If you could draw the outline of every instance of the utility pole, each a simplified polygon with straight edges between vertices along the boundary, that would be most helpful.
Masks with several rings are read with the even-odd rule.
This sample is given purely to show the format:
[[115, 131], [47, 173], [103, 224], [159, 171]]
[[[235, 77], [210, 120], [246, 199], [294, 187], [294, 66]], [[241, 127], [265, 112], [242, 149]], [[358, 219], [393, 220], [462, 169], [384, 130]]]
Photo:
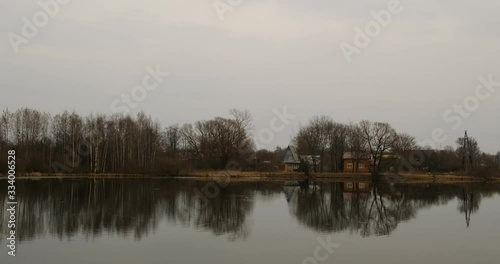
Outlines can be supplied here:
[[463, 152], [462, 163], [463, 171], [467, 172], [468, 170], [468, 165], [467, 167], [468, 161], [468, 135], [466, 130], [465, 133], [463, 141]]

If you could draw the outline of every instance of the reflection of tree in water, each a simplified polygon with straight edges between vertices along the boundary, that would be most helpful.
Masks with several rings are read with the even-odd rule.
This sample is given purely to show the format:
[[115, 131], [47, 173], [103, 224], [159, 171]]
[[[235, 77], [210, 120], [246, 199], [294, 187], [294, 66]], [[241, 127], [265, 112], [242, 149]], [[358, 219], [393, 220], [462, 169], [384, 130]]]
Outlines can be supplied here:
[[247, 226], [245, 225], [246, 217], [253, 207], [253, 202], [247, 198], [243, 198], [232, 196], [221, 195], [212, 200], [204, 207], [200, 207], [199, 213], [197, 221], [197, 225], [204, 226], [219, 235], [227, 233], [231, 234], [231, 239], [235, 239], [239, 237], [246, 237], [248, 230]]
[[181, 211], [179, 220], [186, 225], [192, 226], [211, 231], [217, 235], [229, 234], [229, 239], [234, 240], [240, 238], [246, 238], [248, 231], [247, 222], [246, 224], [247, 215], [253, 209], [254, 201], [250, 192], [246, 192], [242, 186], [232, 186], [228, 188], [221, 189], [219, 194], [212, 198], [204, 196], [193, 196], [189, 195], [184, 197], [180, 202], [175, 210]]
[[287, 187], [289, 203], [291, 214], [296, 216], [301, 224], [315, 228], [320, 231], [340, 231], [345, 229], [349, 226], [346, 207], [344, 203], [342, 190], [338, 183], [328, 183], [330, 184], [324, 184], [308, 186]]
[[372, 194], [370, 197], [370, 204], [367, 215], [361, 228], [359, 233], [363, 236], [380, 235], [388, 235], [395, 230], [398, 224], [403, 221], [407, 221], [415, 217], [417, 209], [415, 205], [405, 197], [404, 192], [400, 195], [395, 195], [383, 194], [381, 186], [375, 185], [372, 190]]
[[[217, 196], [210, 198], [201, 197], [192, 190], [196, 189], [201, 190], [207, 185], [207, 181], [187, 181], [140, 179], [80, 179], [48, 180], [21, 180], [17, 182], [18, 198], [18, 238], [22, 241], [44, 236], [48, 234], [56, 236], [61, 239], [70, 238], [78, 234], [82, 234], [87, 237], [97, 237], [104, 233], [126, 236], [132, 235], [139, 240], [155, 229], [161, 219], [211, 231], [216, 235], [229, 234], [230, 239], [244, 238], [248, 232], [246, 219], [253, 207], [254, 201], [253, 197], [257, 194], [279, 193], [279, 185], [270, 186], [251, 184], [249, 189], [245, 184], [232, 184], [221, 190]], [[8, 231], [5, 221], [7, 216], [1, 215], [0, 230]], [[0, 181], [0, 186], [6, 190], [6, 181]], [[0, 200], [6, 200], [6, 194], [0, 194]]]
[[200, 229], [212, 231], [216, 235], [228, 234], [229, 240], [245, 239], [249, 232], [247, 220], [247, 215], [252, 211], [256, 197], [271, 197], [280, 193], [280, 185], [276, 183], [232, 183], [228, 186], [224, 188], [218, 188], [217, 195], [213, 196], [204, 191], [208, 185], [215, 186], [215, 182], [199, 181], [192, 182], [187, 186], [185, 181], [175, 186], [175, 196], [168, 199], [167, 214], [170, 220], [178, 222], [187, 227], [192, 226]]
[[[321, 232], [338, 232], [345, 231], [356, 232], [363, 236], [382, 235], [389, 235], [395, 230], [400, 222], [407, 221], [415, 217], [419, 209], [438, 204], [446, 204], [451, 200], [463, 196], [462, 187], [455, 185], [440, 185], [436, 184], [414, 185], [396, 185], [396, 190], [391, 190], [387, 184], [382, 182], [372, 186], [370, 192], [364, 193], [359, 191], [346, 194], [343, 183], [317, 183], [312, 186], [302, 187], [291, 187], [285, 187], [284, 191], [287, 197], [291, 214], [295, 216], [301, 224]], [[473, 198], [467, 205], [468, 211], [474, 213], [479, 207], [481, 198], [479, 194], [474, 193]], [[485, 186], [479, 186], [482, 193], [490, 195], [499, 192], [498, 186]], [[465, 207], [463, 202], [458, 211], [465, 212]]]
[[[97, 237], [104, 233], [131, 236], [140, 239], [155, 230], [161, 220], [209, 231], [217, 235], [227, 235], [229, 239], [245, 239], [249, 232], [248, 214], [253, 210], [256, 197], [266, 200], [277, 198], [284, 191], [289, 204], [290, 212], [303, 225], [322, 232], [338, 232], [348, 230], [365, 236], [390, 234], [401, 221], [405, 221], [415, 217], [417, 210], [439, 204], [445, 204], [456, 198], [460, 199], [458, 210], [466, 215], [466, 219], [479, 209], [481, 199], [499, 192], [499, 185], [474, 185], [474, 195], [464, 200], [463, 186], [435, 184], [419, 185], [396, 185], [394, 192], [383, 183], [373, 187], [368, 193], [355, 192], [345, 196], [343, 183], [317, 183], [313, 185], [306, 184], [282, 187], [281, 183], [232, 183], [210, 199], [199, 195], [193, 190], [203, 190], [210, 182], [205, 181], [134, 179], [76, 179], [52, 180], [47, 179], [38, 181], [26, 180], [16, 181], [18, 198], [17, 222], [18, 238], [23, 241], [51, 234], [65, 240], [80, 234], [90, 238]], [[4, 235], [8, 231], [6, 209], [6, 192], [0, 192], [1, 210], [0, 229]], [[0, 181], [0, 188], [6, 190], [7, 181]]]
[[60, 239], [72, 237], [79, 233], [92, 237], [100, 235], [104, 231], [125, 235], [132, 231], [137, 240], [147, 234], [148, 230], [156, 226], [154, 195], [151, 191], [153, 185], [149, 182], [139, 185], [130, 184], [127, 180], [119, 181], [97, 179], [95, 180], [66, 180], [62, 181], [54, 180], [45, 180], [39, 181], [21, 180], [17, 182], [18, 198], [18, 220], [17, 225], [19, 232], [19, 237], [21, 241], [48, 234], [57, 235]]
[[296, 194], [290, 201], [290, 207], [291, 213], [297, 217], [300, 223], [322, 232], [337, 232], [348, 230], [351, 232], [358, 232], [364, 236], [390, 234], [396, 227], [399, 222], [405, 220], [409, 219], [415, 215], [415, 210], [407, 200], [403, 197], [398, 197], [384, 196], [378, 191], [378, 187], [374, 187], [371, 192], [344, 192], [344, 183], [320, 183], [314, 187], [302, 188], [297, 190]]

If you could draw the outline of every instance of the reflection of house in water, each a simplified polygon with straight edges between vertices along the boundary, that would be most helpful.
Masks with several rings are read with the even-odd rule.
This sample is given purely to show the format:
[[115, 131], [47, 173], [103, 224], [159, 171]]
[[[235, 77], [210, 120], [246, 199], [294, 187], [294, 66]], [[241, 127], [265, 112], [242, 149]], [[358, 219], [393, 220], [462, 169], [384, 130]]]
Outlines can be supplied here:
[[290, 201], [296, 194], [299, 190], [300, 188], [297, 186], [283, 186], [283, 191], [285, 195], [287, 202], [291, 202]]
[[320, 160], [320, 155], [301, 155], [300, 158], [304, 163], [309, 165], [309, 170], [312, 171], [316, 172], [320, 170], [319, 169], [321, 158]]
[[[364, 199], [369, 198], [370, 196], [371, 187], [370, 182], [339, 182], [334, 184], [340, 184], [340, 186], [343, 186], [343, 196], [344, 200], [352, 200], [361, 198]], [[301, 192], [305, 192], [310, 191], [319, 190], [320, 186], [315, 184], [311, 184], [307, 181], [294, 181], [290, 182], [286, 182], [282, 189], [286, 199], [288, 203], [296, 196], [300, 195]]]
[[343, 194], [344, 200], [351, 200], [357, 198], [366, 198], [370, 197], [370, 182], [344, 182], [344, 190]]
[[296, 196], [301, 191], [312, 189], [311, 190], [317, 189], [315, 190], [319, 189], [319, 186], [313, 184], [311, 185], [310, 186], [309, 181], [305, 180], [307, 181], [301, 181], [285, 182], [285, 185], [281, 188], [283, 188], [283, 192], [285, 195], [287, 202], [290, 202], [292, 198]]
[[370, 182], [366, 182], [344, 182], [344, 192], [370, 192]]

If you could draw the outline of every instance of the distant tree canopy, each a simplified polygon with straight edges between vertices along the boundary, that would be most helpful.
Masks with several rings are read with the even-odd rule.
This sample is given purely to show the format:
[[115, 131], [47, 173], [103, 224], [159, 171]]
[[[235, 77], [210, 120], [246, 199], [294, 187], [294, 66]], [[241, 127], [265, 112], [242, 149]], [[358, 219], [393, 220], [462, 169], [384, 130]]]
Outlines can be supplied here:
[[194, 124], [188, 124], [184, 125], [181, 132], [186, 144], [185, 148], [190, 158], [198, 168], [227, 169], [231, 160], [240, 164], [246, 161], [253, 152], [254, 144], [248, 133], [251, 122], [251, 115], [247, 112], [243, 112], [235, 110], [231, 110], [232, 119], [217, 117], [211, 120], [203, 121], [199, 121]]
[[409, 156], [411, 151], [416, 148], [415, 139], [407, 134], [398, 134], [389, 124], [377, 122], [362, 121], [358, 124], [345, 124], [337, 123], [327, 116], [315, 117], [305, 126], [300, 128], [294, 140], [300, 154], [315, 155], [321, 155], [321, 171], [326, 168], [333, 172], [339, 172], [343, 170], [343, 156], [344, 152], [351, 152], [354, 159], [359, 159], [369, 153], [373, 160], [373, 173], [378, 174], [383, 166], [387, 166], [386, 161], [393, 159], [384, 155], [390, 152], [395, 154], [399, 157]]
[[[456, 148], [449, 146], [442, 150], [434, 150], [418, 146], [414, 137], [405, 133], [398, 133], [389, 123], [373, 122], [364, 120], [359, 123], [342, 124], [335, 122], [329, 116], [319, 116], [311, 119], [307, 125], [301, 127], [295, 136], [293, 142], [300, 155], [321, 155], [320, 171], [327, 170], [333, 172], [343, 172], [343, 156], [344, 152], [350, 152], [352, 159], [357, 160], [371, 156], [371, 171], [374, 176], [387, 171], [401, 172], [416, 171], [443, 172], [462, 172], [482, 176], [498, 173], [498, 162], [495, 167], [495, 157], [481, 152], [475, 139], [470, 137], [467, 142], [466, 152], [464, 152], [464, 138], [459, 138], [456, 142]], [[352, 172], [358, 172], [356, 161]]]
[[[161, 124], [142, 112], [134, 116], [92, 114], [84, 117], [74, 112], [65, 111], [54, 116], [34, 109], [25, 108], [12, 112], [5, 110], [0, 114], [0, 166], [6, 165], [6, 150], [13, 149], [17, 151], [16, 172], [67, 173], [123, 173], [177, 175], [183, 171], [211, 169], [220, 170], [256, 170], [263, 171], [276, 170], [283, 159], [285, 148], [278, 147], [273, 151], [255, 149], [255, 144], [250, 134], [252, 126], [252, 117], [248, 111], [230, 110], [229, 117], [217, 117], [179, 126], [175, 124], [162, 128]], [[371, 168], [374, 175], [389, 171], [398, 172], [417, 171], [440, 172], [460, 172], [485, 177], [499, 173], [500, 156], [489, 155], [480, 151], [477, 140], [470, 136], [466, 142], [463, 137], [456, 140], [456, 147], [449, 146], [441, 151], [418, 146], [414, 137], [404, 133], [399, 133], [388, 123], [365, 121], [347, 124], [337, 123], [327, 116], [319, 116], [311, 119], [308, 124], [299, 129], [293, 141], [300, 155], [320, 155], [319, 171], [343, 172], [343, 154], [348, 151], [354, 160], [371, 157]], [[352, 172], [359, 171], [356, 164]]]
[[[254, 152], [254, 145], [249, 133], [252, 117], [247, 111], [230, 110], [231, 118], [218, 117], [207, 121], [199, 121], [194, 124], [186, 124], [182, 128], [177, 125], [172, 125], [162, 130], [160, 123], [141, 112], [134, 117], [119, 115], [108, 116], [99, 114], [83, 117], [74, 112], [64, 112], [55, 116], [32, 109], [25, 108], [13, 112], [3, 110], [0, 120], [0, 150], [3, 156], [6, 149], [15, 149], [17, 153], [17, 172], [67, 173], [144, 173], [177, 174], [182, 169], [188, 168], [199, 169], [225, 169], [232, 160], [235, 167], [244, 168], [249, 160], [249, 155]], [[7, 160], [2, 158], [1, 165]]]

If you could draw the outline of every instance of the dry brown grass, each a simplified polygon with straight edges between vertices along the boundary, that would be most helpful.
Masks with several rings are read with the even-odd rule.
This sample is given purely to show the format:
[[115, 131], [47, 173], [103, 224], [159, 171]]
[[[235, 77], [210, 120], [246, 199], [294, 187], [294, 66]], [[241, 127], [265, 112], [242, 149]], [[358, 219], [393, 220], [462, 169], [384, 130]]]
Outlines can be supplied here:
[[[303, 173], [295, 172], [286, 172], [282, 171], [276, 172], [230, 171], [221, 171], [206, 170], [202, 171], [183, 172], [177, 177], [188, 177], [203, 180], [207, 180], [221, 178], [229, 178], [236, 181], [254, 181], [293, 180], [314, 179], [324, 181], [372, 181], [372, 175], [365, 173], [352, 174], [354, 173], [332, 173], [328, 172], [320, 173], [313, 173], [307, 178]], [[446, 173], [442, 174], [424, 173], [412, 173], [414, 174], [391, 175], [401, 182], [408, 183], [455, 183], [476, 182], [485, 181], [484, 178], [462, 175], [458, 175]], [[41, 178], [139, 178], [164, 177], [160, 176], [134, 174], [99, 173], [83, 174], [66, 174], [58, 173], [54, 174], [32, 173], [26, 173], [17, 176], [20, 178], [43, 179]], [[493, 178], [489, 178], [488, 181], [498, 183], [500, 182], [500, 176]], [[385, 179], [384, 174], [378, 177]]]

